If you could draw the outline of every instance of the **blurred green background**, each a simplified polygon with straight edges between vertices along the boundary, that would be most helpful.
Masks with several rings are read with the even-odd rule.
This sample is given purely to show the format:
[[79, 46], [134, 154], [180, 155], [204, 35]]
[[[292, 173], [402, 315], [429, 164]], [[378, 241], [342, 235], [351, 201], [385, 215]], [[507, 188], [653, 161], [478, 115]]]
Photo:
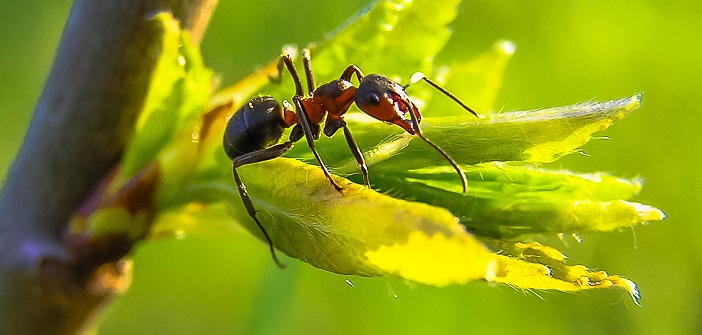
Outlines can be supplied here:
[[[584, 243], [571, 242], [555, 245], [569, 255], [571, 264], [586, 264], [634, 279], [642, 292], [642, 307], [635, 306], [624, 291], [610, 290], [573, 294], [550, 292], [527, 292], [480, 282], [440, 289], [415, 285], [397, 279], [344, 277], [319, 270], [287, 258], [288, 269], [281, 271], [274, 266], [264, 245], [238, 228], [218, 237], [193, 235], [180, 239], [157, 240], [140, 246], [134, 256], [134, 284], [128, 293], [116, 300], [102, 317], [99, 334], [287, 333], [291, 334], [422, 333], [591, 333], [702, 334], [702, 230], [700, 208], [702, 184], [697, 150], [701, 143], [698, 129], [701, 119], [697, 100], [702, 90], [702, 1], [465, 1], [453, 27], [455, 34], [438, 60], [473, 57], [500, 39], [514, 40], [518, 49], [509, 66], [496, 109], [520, 110], [571, 104], [588, 100], [606, 100], [644, 92], [644, 107], [606, 132], [611, 141], [594, 141], [584, 148], [591, 157], [573, 155], [552, 165], [583, 172], [607, 171], [623, 177], [643, 176], [647, 181], [638, 201], [662, 208], [669, 216], [669, 220], [617, 233], [584, 235]], [[222, 75], [224, 84], [231, 84], [278, 55], [282, 44], [317, 42], [368, 3], [364, 1], [221, 1], [202, 46], [206, 63]], [[0, 66], [0, 177], [4, 175], [21, 143], [72, 4], [68, 0], [0, 1], [2, 59]]]

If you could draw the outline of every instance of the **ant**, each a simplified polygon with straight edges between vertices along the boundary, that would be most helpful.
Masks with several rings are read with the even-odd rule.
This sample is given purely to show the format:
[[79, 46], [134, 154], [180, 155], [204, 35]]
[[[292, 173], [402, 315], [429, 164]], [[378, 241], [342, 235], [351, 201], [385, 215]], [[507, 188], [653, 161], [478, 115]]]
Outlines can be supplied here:
[[[333, 179], [315, 148], [314, 143], [319, 137], [321, 123], [326, 116], [323, 132], [329, 138], [342, 128], [348, 145], [360, 168], [366, 187], [370, 187], [367, 168], [364, 157], [352, 136], [343, 117], [353, 103], [363, 112], [374, 118], [387, 123], [398, 125], [408, 133], [419, 137], [443, 156], [460, 176], [464, 194], [467, 189], [467, 179], [457, 163], [445, 152], [426, 138], [419, 127], [422, 115], [405, 91], [408, 86], [423, 80], [477, 117], [476, 113], [455, 96], [419, 72], [414, 74], [407, 85], [403, 86], [385, 76], [377, 74], [366, 75], [355, 65], [349, 65], [339, 78], [316, 88], [310, 61], [309, 51], [305, 48], [302, 59], [307, 81], [308, 95], [304, 95], [301, 81], [291, 56], [283, 54], [278, 65], [278, 76], [270, 79], [276, 82], [282, 80], [283, 64], [292, 77], [297, 92], [292, 99], [294, 107], [287, 101], [280, 103], [271, 96], [260, 96], [252, 99], [231, 116], [226, 127], [223, 143], [224, 149], [233, 164], [233, 174], [239, 193], [248, 213], [252, 217], [267, 240], [273, 259], [280, 268], [286, 267], [276, 257], [272, 240], [256, 216], [256, 210], [237, 171], [238, 167], [275, 158], [283, 155], [292, 145], [304, 136], [320, 167], [331, 184], [339, 193], [343, 190]], [[276, 144], [282, 136], [285, 129], [293, 126], [289, 138], [285, 143]], [[360, 86], [356, 87], [350, 82], [355, 74]]]

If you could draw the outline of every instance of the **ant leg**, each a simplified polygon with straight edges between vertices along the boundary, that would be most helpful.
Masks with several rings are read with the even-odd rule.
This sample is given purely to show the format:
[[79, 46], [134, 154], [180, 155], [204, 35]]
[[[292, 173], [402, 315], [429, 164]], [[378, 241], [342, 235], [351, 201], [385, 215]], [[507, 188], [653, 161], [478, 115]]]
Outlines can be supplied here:
[[463, 189], [463, 193], [467, 193], [467, 179], [465, 175], [461, 169], [455, 161], [444, 151], [425, 137], [421, 131], [418, 119], [419, 111], [411, 106], [407, 106], [410, 112], [409, 112], [412, 122], [412, 124], [415, 134], [441, 154], [451, 165], [460, 177]]
[[263, 234], [269, 246], [270, 252], [274, 261], [279, 268], [285, 268], [285, 265], [277, 258], [272, 240], [265, 229], [256, 216], [256, 210], [243, 182], [238, 174], [237, 167], [248, 164], [267, 160], [281, 156], [286, 151], [291, 147], [292, 142], [288, 142], [265, 149], [261, 150], [237, 157], [233, 161], [233, 174], [240, 196], [249, 215], [255, 222]]
[[364, 181], [364, 185], [370, 189], [370, 185], [368, 177], [368, 169], [363, 155], [351, 133], [345, 121], [340, 117], [333, 117], [333, 114], [329, 114], [325, 123], [324, 134], [329, 137], [331, 137], [341, 128], [343, 128], [345, 138], [350, 149], [360, 168]]
[[357, 66], [352, 64], [347, 67], [340, 77], [340, 79], [347, 80], [345, 81], [350, 81], [354, 73], [356, 75], [359, 82], [363, 79], [364, 75], [362, 71]]
[[285, 264], [284, 264], [277, 258], [273, 244], [271, 239], [265, 229], [257, 218], [256, 215], [256, 210], [248, 194], [245, 186], [241, 180], [235, 166], [233, 170], [234, 177], [242, 200], [245, 206], [250, 217], [252, 217], [255, 222], [264, 235], [269, 245], [270, 252], [274, 261], [279, 268], [285, 268]]
[[352, 136], [350, 131], [347, 126], [345, 121], [343, 127], [345, 137], [349, 147], [351, 150], [358, 164], [362, 174], [364, 181], [366, 187], [370, 188], [370, 185], [368, 175], [368, 169], [363, 155]]
[[310, 56], [309, 49], [303, 49], [303, 57], [302, 59], [307, 81], [308, 91], [311, 94], [315, 89], [315, 84], [314, 77], [311, 66], [311, 61]]
[[409, 83], [402, 87], [406, 89], [411, 85], [415, 84], [421, 80], [423, 80], [436, 89], [451, 99], [458, 104], [463, 108], [477, 117], [479, 117], [477, 113], [469, 107], [456, 96], [426, 77], [423, 73], [419, 72], [415, 72], [411, 77]]
[[333, 180], [326, 166], [319, 155], [314, 145], [314, 135], [311, 128], [309, 119], [306, 111], [302, 105], [301, 101], [299, 96], [294, 96], [293, 100], [299, 115], [298, 119], [301, 126], [307, 142], [310, 149], [318, 162], [320, 167], [331, 184], [338, 192], [342, 192], [342, 188]]
[[249, 164], [268, 160], [282, 156], [292, 145], [291, 141], [290, 141], [264, 149], [241, 155], [234, 158], [233, 163], [235, 167], [238, 167]]

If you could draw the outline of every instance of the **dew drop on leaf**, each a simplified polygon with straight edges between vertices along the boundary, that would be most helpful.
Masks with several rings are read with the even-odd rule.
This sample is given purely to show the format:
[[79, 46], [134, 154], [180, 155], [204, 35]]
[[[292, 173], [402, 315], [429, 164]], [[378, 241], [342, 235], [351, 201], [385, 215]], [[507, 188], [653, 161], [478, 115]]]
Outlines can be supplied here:
[[398, 300], [399, 298], [399, 297], [395, 292], [390, 284], [388, 282], [387, 286], [388, 290], [388, 294], [392, 297], [394, 298], [392, 299]]
[[578, 243], [582, 243], [583, 241], [583, 240], [577, 233], [573, 233], [572, 235], [571, 233], [572, 238]]

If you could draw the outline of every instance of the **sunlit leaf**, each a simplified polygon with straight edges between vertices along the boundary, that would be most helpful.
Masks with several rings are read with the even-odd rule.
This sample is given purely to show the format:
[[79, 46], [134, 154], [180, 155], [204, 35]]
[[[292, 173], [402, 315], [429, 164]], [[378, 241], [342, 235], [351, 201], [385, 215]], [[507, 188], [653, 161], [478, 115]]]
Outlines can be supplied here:
[[496, 242], [497, 248], [500, 253], [496, 259], [496, 265], [488, 280], [509, 285], [516, 287], [540, 290], [557, 290], [566, 292], [615, 287], [626, 290], [631, 296], [637, 305], [641, 296], [635, 283], [628, 279], [615, 275], [610, 275], [603, 271], [592, 270], [582, 265], [567, 265], [565, 256], [555, 249], [535, 243], [512, 243]]
[[[442, 208], [394, 199], [353, 183], [338, 179], [344, 189], [343, 195], [334, 190], [318, 168], [294, 160], [281, 158], [254, 166], [246, 166], [239, 169], [258, 210], [257, 215], [273, 239], [277, 248], [292, 256], [318, 267], [342, 274], [371, 275], [394, 274], [428, 284], [443, 285], [484, 278], [488, 263], [494, 257], [484, 245], [466, 232], [451, 213]], [[240, 222], [261, 238], [260, 232], [244, 209], [235, 188], [231, 186], [217, 190], [229, 199]], [[215, 191], [201, 188], [200, 192]]]
[[[121, 166], [120, 179], [125, 180], [152, 161], [172, 142], [177, 141], [186, 135], [183, 129], [193, 122], [209, 98], [212, 84], [212, 72], [205, 68], [198, 48], [192, 45], [188, 35], [180, 30], [179, 22], [173, 18], [171, 14], [162, 12], [155, 15], [150, 19], [150, 23], [159, 25], [163, 30], [161, 49], [157, 51], [158, 58], [143, 111], [137, 121], [135, 133], [130, 142]], [[192, 161], [184, 159], [183, 162]]]
[[567, 234], [617, 230], [650, 221], [665, 219], [665, 214], [653, 207], [626, 201], [637, 195], [641, 188], [641, 181], [622, 179], [604, 173], [588, 174], [576, 174], [566, 171], [551, 171], [528, 166], [493, 163], [488, 163], [465, 167], [469, 188], [467, 194], [462, 194], [458, 178], [451, 169], [429, 169], [390, 175], [375, 175], [374, 185], [391, 193], [395, 197], [419, 201], [449, 209], [475, 234], [500, 238], [512, 238], [527, 234]]
[[[533, 111], [502, 113], [488, 116], [482, 119], [477, 119], [471, 115], [447, 117], [426, 117], [422, 123], [425, 135], [451, 155], [458, 163], [467, 165], [493, 161], [520, 161], [536, 163], [550, 163], [565, 155], [575, 152], [578, 148], [590, 141], [592, 134], [606, 129], [615, 121], [619, 120], [640, 107], [642, 96], [636, 95], [632, 97], [596, 103], [585, 103], [574, 105]], [[389, 174], [429, 166], [447, 166], [435, 150], [421, 141], [416, 140], [392, 153], [382, 160], [376, 160], [371, 168], [379, 173]], [[361, 148], [372, 148], [401, 132], [394, 127], [377, 122], [368, 122], [364, 121], [350, 124]], [[338, 164], [347, 164], [342, 172], [353, 172], [349, 163], [351, 159], [343, 141], [337, 141], [336, 145], [320, 145], [319, 151], [327, 160], [331, 166]], [[304, 148], [297, 147], [292, 153], [305, 157]]]

